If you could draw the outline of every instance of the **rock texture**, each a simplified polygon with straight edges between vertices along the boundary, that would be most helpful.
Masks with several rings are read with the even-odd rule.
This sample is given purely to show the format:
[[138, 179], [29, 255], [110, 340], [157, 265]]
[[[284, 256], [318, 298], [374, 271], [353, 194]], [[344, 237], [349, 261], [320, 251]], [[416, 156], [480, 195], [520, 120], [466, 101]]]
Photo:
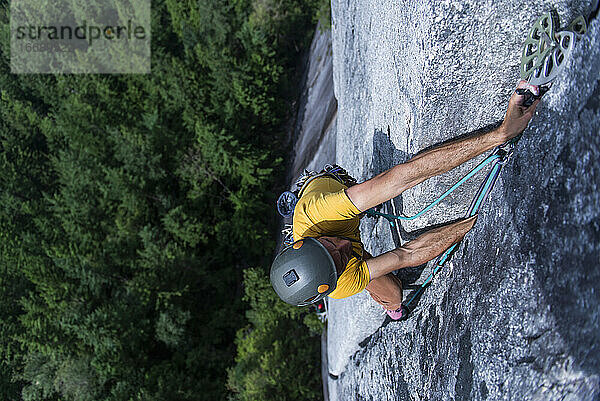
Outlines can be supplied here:
[[[331, 164], [336, 162], [336, 143], [337, 127], [336, 123], [337, 107], [337, 101], [334, 95], [333, 86], [332, 38], [330, 30], [321, 28], [320, 22], [317, 26], [307, 55], [301, 84], [302, 90], [299, 101], [298, 110], [293, 127], [292, 137], [293, 141], [293, 152], [290, 170], [288, 174], [289, 189], [295, 189], [295, 183], [305, 169], [317, 171], [321, 170], [325, 164]], [[281, 227], [292, 224], [292, 217], [280, 219]], [[280, 236], [277, 252], [281, 249], [283, 238]]]
[[315, 170], [321, 170], [324, 164], [335, 163], [336, 120], [337, 104], [333, 89], [332, 39], [330, 30], [325, 30], [318, 24], [309, 50], [304, 82], [294, 134], [295, 140], [293, 161], [291, 174], [292, 184], [301, 174], [304, 169]]
[[[407, 322], [387, 321], [378, 306], [364, 292], [348, 299], [329, 302], [328, 345], [329, 395], [334, 400], [598, 400], [600, 396], [600, 194], [600, 17], [576, 46], [572, 60], [546, 96], [497, 183], [476, 224], [453, 259], [436, 278]], [[517, 81], [521, 46], [537, 16], [555, 7], [564, 26], [576, 15], [587, 11], [590, 2], [556, 0], [525, 3], [512, 0], [484, 1], [413, 1], [403, 0], [359, 2], [332, 0], [334, 97], [338, 100], [336, 159], [356, 177], [364, 180], [412, 156], [423, 148], [502, 120], [509, 97]], [[363, 219], [360, 232], [367, 250], [376, 255], [412, 238], [418, 229], [462, 217], [483, 174], [427, 215], [392, 231], [385, 220]], [[470, 169], [476, 161], [420, 184], [386, 206], [411, 215], [424, 207]], [[422, 266], [403, 273], [404, 284], [420, 283], [431, 268]]]

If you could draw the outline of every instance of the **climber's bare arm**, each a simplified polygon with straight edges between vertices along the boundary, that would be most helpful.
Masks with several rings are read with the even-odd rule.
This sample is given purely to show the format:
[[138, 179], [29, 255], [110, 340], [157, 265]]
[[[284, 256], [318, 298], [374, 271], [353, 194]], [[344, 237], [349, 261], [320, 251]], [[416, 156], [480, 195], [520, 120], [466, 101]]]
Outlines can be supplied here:
[[385, 253], [379, 256], [368, 259], [366, 261], [370, 274], [370, 280], [383, 276], [393, 271], [401, 268], [421, 265], [431, 260], [442, 253], [452, 245], [461, 240], [464, 236], [473, 226], [476, 220], [477, 216], [473, 217], [430, 230], [404, 245], [391, 251]]
[[[538, 99], [529, 108], [525, 108], [520, 105], [525, 97], [513, 93], [508, 106], [505, 118], [501, 126], [494, 130], [465, 138], [459, 139], [421, 153], [403, 164], [399, 164], [367, 181], [353, 186], [346, 190], [348, 196], [353, 203], [361, 212], [396, 197], [404, 191], [416, 185], [433, 176], [444, 173], [477, 156], [505, 142], [521, 133], [527, 126], [540, 100]], [[524, 80], [517, 87], [523, 87]]]

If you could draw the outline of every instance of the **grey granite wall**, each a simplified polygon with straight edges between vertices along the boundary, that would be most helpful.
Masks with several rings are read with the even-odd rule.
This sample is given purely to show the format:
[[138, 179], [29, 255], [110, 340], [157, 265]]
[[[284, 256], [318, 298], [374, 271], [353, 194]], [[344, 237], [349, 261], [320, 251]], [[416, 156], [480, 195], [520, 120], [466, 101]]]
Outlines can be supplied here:
[[324, 164], [335, 163], [336, 121], [337, 103], [333, 90], [333, 81], [332, 44], [331, 31], [327, 29], [323, 30], [318, 23], [310, 48], [305, 81], [302, 91], [295, 131], [295, 138], [294, 153], [291, 175], [294, 182], [304, 169], [315, 170], [321, 170]]
[[[329, 389], [331, 400], [595, 400], [599, 399], [600, 341], [600, 194], [600, 19], [595, 19], [585, 37], [576, 46], [573, 58], [544, 100], [479, 217], [475, 227], [453, 259], [436, 278], [407, 322], [387, 321], [380, 308], [365, 293], [343, 300], [330, 302], [328, 335]], [[501, 120], [517, 80], [521, 47], [531, 25], [544, 12], [555, 6], [564, 24], [589, 6], [587, 1], [538, 1], [526, 3], [510, 0], [486, 1], [346, 1], [332, 0], [334, 92], [338, 102], [336, 161], [362, 180], [411, 157], [423, 148]], [[412, 237], [414, 230], [462, 217], [483, 175], [429, 214], [393, 232], [384, 220], [363, 219], [361, 234], [367, 249], [377, 255]], [[476, 161], [413, 188], [394, 201], [394, 209], [413, 214], [434, 199], [472, 167]], [[404, 275], [405, 284], [419, 283], [430, 268], [422, 266]]]

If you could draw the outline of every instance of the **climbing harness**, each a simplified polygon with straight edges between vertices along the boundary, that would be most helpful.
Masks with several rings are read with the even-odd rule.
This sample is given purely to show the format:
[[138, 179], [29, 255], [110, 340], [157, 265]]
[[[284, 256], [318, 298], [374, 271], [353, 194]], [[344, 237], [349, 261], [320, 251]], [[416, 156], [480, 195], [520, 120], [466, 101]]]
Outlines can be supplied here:
[[[346, 172], [346, 170], [335, 164], [325, 164], [323, 168], [320, 172], [310, 171], [305, 169], [303, 173], [298, 179], [292, 188], [292, 191], [286, 191], [281, 194], [277, 201], [277, 209], [279, 214], [284, 218], [292, 216], [296, 205], [299, 199], [302, 195], [303, 190], [307, 187], [309, 183], [318, 178], [326, 176], [333, 178], [348, 188], [356, 184], [356, 180]], [[287, 246], [293, 243], [293, 233], [292, 224], [286, 224], [281, 232], [283, 237], [283, 245]]]

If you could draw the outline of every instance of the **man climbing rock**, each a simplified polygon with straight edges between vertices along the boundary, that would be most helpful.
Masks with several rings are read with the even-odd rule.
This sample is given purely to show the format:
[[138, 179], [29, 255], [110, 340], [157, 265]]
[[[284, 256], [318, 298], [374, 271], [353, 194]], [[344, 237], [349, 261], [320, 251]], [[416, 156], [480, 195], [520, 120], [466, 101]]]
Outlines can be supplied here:
[[[431, 260], [462, 239], [475, 223], [477, 216], [430, 230], [400, 247], [374, 257], [368, 254], [361, 243], [359, 227], [361, 213], [399, 195], [406, 190], [433, 176], [444, 173], [477, 156], [502, 144], [515, 137], [525, 130], [540, 100], [536, 99], [528, 108], [524, 105], [526, 97], [515, 92], [510, 99], [503, 123], [497, 128], [491, 131], [449, 142], [418, 154], [407, 162], [398, 165], [364, 182], [349, 187], [331, 174], [324, 174], [308, 181], [301, 189], [294, 209], [293, 224], [293, 243], [278, 254], [272, 265], [270, 276], [273, 287], [283, 301], [298, 306], [309, 305], [327, 296], [337, 299], [351, 296], [366, 289], [373, 299], [381, 304], [391, 318], [396, 320], [402, 318], [402, 283], [391, 272], [401, 268], [421, 265]], [[521, 80], [517, 89], [527, 89], [537, 97], [540, 89]]]

